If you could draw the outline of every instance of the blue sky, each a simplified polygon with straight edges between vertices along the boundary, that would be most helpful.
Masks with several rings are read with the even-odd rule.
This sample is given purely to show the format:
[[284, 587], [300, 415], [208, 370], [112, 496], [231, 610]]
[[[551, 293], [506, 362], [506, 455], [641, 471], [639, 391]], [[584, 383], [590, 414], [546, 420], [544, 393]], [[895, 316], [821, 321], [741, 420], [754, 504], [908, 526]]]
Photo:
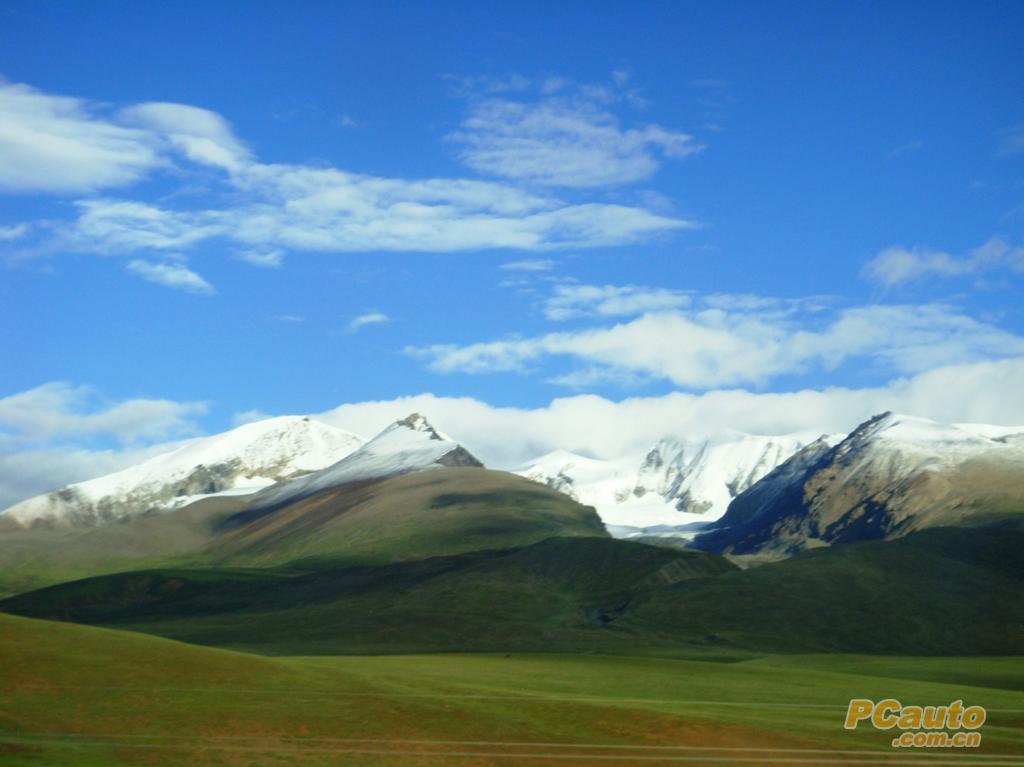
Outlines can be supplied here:
[[[133, 451], [165, 439], [219, 430], [260, 413], [324, 412], [340, 405], [421, 395], [472, 399], [493, 408], [544, 409], [555, 399], [658, 400], [680, 393], [707, 401], [722, 393], [869, 392], [835, 419], [843, 424], [890, 399], [931, 417], [1024, 418], [1019, 385], [1024, 378], [1024, 45], [1024, 10], [1019, 3], [514, 3], [109, 3], [67, 4], [0, 1], [0, 352], [8, 362], [0, 383], [0, 450]], [[974, 408], [892, 394], [930, 374], [955, 369], [965, 392], [977, 391], [978, 375], [997, 389]]]

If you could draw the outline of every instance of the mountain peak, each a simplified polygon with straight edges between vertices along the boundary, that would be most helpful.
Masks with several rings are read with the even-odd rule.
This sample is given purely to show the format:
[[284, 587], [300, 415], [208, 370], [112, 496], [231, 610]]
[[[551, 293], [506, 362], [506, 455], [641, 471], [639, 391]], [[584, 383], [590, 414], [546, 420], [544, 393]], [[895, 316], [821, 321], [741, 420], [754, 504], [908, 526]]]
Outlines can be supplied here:
[[256, 496], [250, 504], [250, 509], [267, 509], [280, 506], [349, 483], [381, 479], [407, 473], [435, 469], [439, 467], [483, 467], [482, 463], [459, 444], [435, 429], [422, 414], [414, 413], [393, 423], [357, 450], [334, 464], [314, 473], [268, 489]]
[[401, 428], [423, 433], [433, 440], [450, 441], [450, 438], [436, 430], [425, 417], [419, 413], [415, 412], [402, 419], [398, 420], [385, 431]]

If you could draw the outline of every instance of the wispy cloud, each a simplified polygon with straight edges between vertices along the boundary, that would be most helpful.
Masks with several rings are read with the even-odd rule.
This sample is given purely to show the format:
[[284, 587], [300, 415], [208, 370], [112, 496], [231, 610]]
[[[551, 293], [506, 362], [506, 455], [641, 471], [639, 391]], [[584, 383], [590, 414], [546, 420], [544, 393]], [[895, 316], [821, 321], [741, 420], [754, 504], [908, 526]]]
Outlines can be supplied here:
[[990, 270], [1006, 269], [1024, 273], [1024, 247], [1013, 247], [1000, 238], [993, 238], [960, 258], [945, 252], [922, 247], [905, 248], [900, 246], [889, 247], [880, 252], [865, 265], [863, 273], [866, 278], [886, 287], [890, 287], [931, 277], [951, 277], [976, 274]]
[[216, 293], [214, 287], [198, 274], [181, 263], [170, 263], [166, 262], [158, 263], [150, 262], [135, 258], [126, 265], [128, 270], [145, 280], [168, 287], [198, 294], [211, 295]]
[[626, 316], [682, 308], [690, 303], [690, 296], [681, 291], [630, 285], [621, 286], [611, 285], [559, 285], [554, 288], [554, 293], [545, 301], [544, 312], [546, 317], [553, 320], [563, 320], [587, 315], [606, 316]]
[[280, 250], [245, 250], [237, 253], [236, 257], [240, 260], [258, 267], [272, 269], [282, 267], [284, 255]]
[[539, 93], [524, 93], [521, 89], [509, 94], [471, 99], [469, 114], [448, 138], [461, 147], [459, 157], [470, 167], [479, 172], [540, 186], [575, 188], [605, 187], [631, 183], [648, 178], [657, 171], [663, 158], [682, 158], [700, 151], [702, 147], [690, 135], [654, 124], [625, 127], [613, 108], [629, 101], [620, 89], [629, 77], [622, 71], [611, 88], [600, 86], [579, 86], [558, 78], [540, 82]]
[[251, 409], [244, 411], [235, 413], [232, 417], [232, 425], [236, 427], [263, 420], [273, 417], [271, 415], [263, 411], [256, 409]]
[[[91, 197], [75, 202], [76, 217], [47, 227], [54, 240], [34, 243], [38, 251], [58, 250], [142, 256], [144, 251], [181, 253], [215, 239], [236, 247], [241, 257], [259, 266], [276, 267], [284, 250], [344, 253], [374, 251], [443, 252], [503, 248], [533, 251], [610, 246], [638, 242], [666, 232], [692, 227], [693, 223], [642, 206], [594, 202], [572, 202], [510, 184], [455, 178], [412, 179], [357, 174], [330, 167], [260, 162], [220, 114], [184, 104], [146, 103], [115, 110], [78, 99], [50, 95], [23, 85], [0, 84], [0, 189], [12, 192], [89, 192], [126, 186], [156, 171], [203, 170], [207, 191], [185, 208], [148, 200], [138, 197]], [[621, 132], [611, 117], [582, 105], [576, 118], [565, 108], [551, 105], [549, 128], [555, 132], [560, 108], [566, 121], [561, 142], [581, 142], [581, 153], [602, 163], [616, 155], [627, 166], [645, 162], [653, 146], [668, 154], [690, 152], [688, 139], [653, 126]], [[523, 114], [523, 125], [535, 124], [532, 117]]]
[[918, 139], [909, 141], [896, 147], [889, 152], [886, 159], [895, 159], [903, 155], [921, 151], [924, 147], [924, 142]]
[[1011, 156], [1024, 154], [1024, 124], [1019, 124], [1004, 129], [998, 132], [997, 137], [997, 153], [1002, 156]]
[[555, 261], [546, 259], [530, 259], [508, 262], [499, 265], [502, 270], [511, 271], [540, 272], [553, 270], [557, 264]]
[[23, 223], [15, 225], [0, 226], [0, 241], [12, 241], [23, 238], [29, 234], [31, 227], [28, 223]]
[[348, 330], [351, 334], [366, 326], [370, 325], [387, 323], [392, 320], [388, 315], [381, 312], [373, 311], [357, 316], [349, 323]]

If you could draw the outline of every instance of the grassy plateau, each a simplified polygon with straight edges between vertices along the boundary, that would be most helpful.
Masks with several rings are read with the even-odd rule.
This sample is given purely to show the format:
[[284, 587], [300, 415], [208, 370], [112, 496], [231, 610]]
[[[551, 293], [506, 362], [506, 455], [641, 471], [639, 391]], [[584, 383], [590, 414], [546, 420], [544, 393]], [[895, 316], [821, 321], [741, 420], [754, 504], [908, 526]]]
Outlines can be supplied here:
[[[1017, 658], [930, 659], [840, 655], [754, 656], [717, 661], [613, 656], [503, 653], [328, 657], [267, 657], [194, 646], [141, 634], [0, 615], [0, 763], [7, 765], [316, 765], [695, 764], [1024, 764], [1024, 670]], [[847, 732], [841, 724], [850, 697], [890, 697], [909, 703], [938, 704], [958, 698], [989, 709], [980, 751], [911, 758], [890, 748], [890, 734], [863, 727]]]

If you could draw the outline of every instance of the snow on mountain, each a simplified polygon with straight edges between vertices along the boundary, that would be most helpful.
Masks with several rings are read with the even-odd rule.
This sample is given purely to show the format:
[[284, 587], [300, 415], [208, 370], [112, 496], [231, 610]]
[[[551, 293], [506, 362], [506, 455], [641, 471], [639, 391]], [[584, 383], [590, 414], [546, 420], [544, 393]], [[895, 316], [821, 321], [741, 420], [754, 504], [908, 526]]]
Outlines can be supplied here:
[[612, 533], [624, 537], [647, 534], [688, 536], [692, 531], [722, 517], [730, 501], [814, 439], [818, 435], [757, 436], [737, 433], [712, 440], [684, 441], [669, 437], [663, 438], [643, 457], [628, 457], [612, 461], [588, 458], [564, 451], [554, 451], [523, 466], [516, 473], [561, 491], [586, 504], [594, 506]]
[[299, 500], [339, 485], [446, 466], [464, 466], [483, 467], [482, 463], [455, 441], [433, 428], [422, 415], [415, 413], [392, 424], [370, 441], [343, 459], [321, 470], [264, 491], [252, 499], [249, 505], [251, 509], [268, 508]]
[[210, 495], [254, 493], [280, 480], [324, 468], [356, 450], [365, 442], [360, 437], [306, 417], [286, 416], [254, 422], [214, 436], [191, 440], [179, 448], [118, 472], [76, 484], [20, 502], [1, 513], [5, 517], [26, 524], [40, 518], [88, 527], [152, 510], [170, 510]]
[[871, 538], [892, 538], [929, 526], [965, 524], [975, 517], [997, 519], [1024, 501], [1024, 427], [1002, 427], [974, 424], [945, 424], [912, 416], [884, 413], [861, 424], [837, 445], [808, 448], [767, 476], [762, 482], [736, 498], [723, 518], [697, 541], [703, 547], [740, 553], [759, 551], [790, 552], [811, 546]]

